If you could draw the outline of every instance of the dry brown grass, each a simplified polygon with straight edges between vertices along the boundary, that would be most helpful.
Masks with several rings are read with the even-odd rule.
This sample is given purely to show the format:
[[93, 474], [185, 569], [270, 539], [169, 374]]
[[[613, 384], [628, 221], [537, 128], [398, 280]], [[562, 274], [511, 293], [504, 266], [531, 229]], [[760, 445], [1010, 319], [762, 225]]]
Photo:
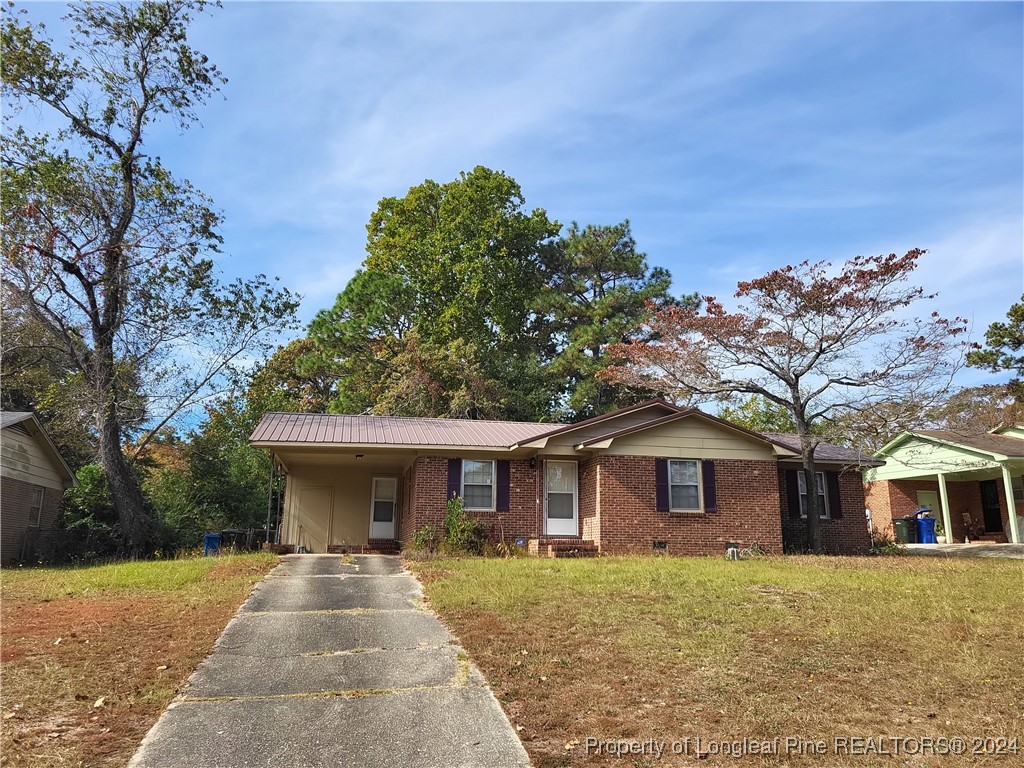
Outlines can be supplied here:
[[[476, 559], [415, 563], [432, 605], [451, 626], [493, 686], [537, 766], [628, 765], [1006, 766], [1024, 763], [1024, 562], [909, 558], [792, 558], [729, 562], [715, 559], [618, 558], [572, 561]], [[843, 736], [1002, 736], [1018, 737], [1022, 751], [1016, 756], [815, 756], [784, 754], [735, 758], [694, 754], [692, 739], [729, 741], [793, 736], [827, 741]], [[586, 737], [671, 741], [691, 737], [690, 754], [653, 759], [644, 756], [612, 757], [585, 753]]]
[[213, 643], [252, 586], [276, 562], [276, 558], [260, 555], [214, 559], [131, 563], [84, 568], [4, 570], [0, 629], [3, 688], [2, 753], [4, 766], [110, 766], [126, 764], [136, 746]]

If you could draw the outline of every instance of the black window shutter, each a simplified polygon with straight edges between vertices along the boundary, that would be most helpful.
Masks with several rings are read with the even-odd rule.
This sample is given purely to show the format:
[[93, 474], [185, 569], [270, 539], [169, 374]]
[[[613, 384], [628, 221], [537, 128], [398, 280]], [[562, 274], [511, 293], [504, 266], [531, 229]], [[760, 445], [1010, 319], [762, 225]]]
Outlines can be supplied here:
[[701, 464], [703, 492], [704, 508], [705, 513], [718, 513], [715, 465], [714, 460], [704, 460]]
[[789, 514], [791, 518], [801, 518], [798, 472], [803, 470], [785, 470]]
[[835, 472], [826, 472], [825, 476], [828, 499], [830, 517], [834, 519], [842, 518], [841, 499], [839, 477], [839, 473]]
[[448, 487], [447, 496], [448, 500], [461, 495], [461, 488], [462, 460], [457, 458], [448, 460], [448, 474], [447, 483]]
[[496, 493], [496, 510], [500, 512], [509, 511], [510, 507], [510, 462], [507, 460], [498, 460], [496, 463], [497, 484]]
[[668, 459], [655, 459], [655, 466], [656, 498], [656, 510], [662, 512], [667, 512], [670, 508], [669, 494]]

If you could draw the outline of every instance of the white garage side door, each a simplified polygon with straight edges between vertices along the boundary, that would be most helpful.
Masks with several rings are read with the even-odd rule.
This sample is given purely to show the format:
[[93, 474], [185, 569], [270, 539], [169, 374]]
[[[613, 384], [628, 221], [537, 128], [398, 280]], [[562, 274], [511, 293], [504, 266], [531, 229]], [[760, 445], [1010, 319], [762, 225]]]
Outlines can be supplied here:
[[370, 520], [370, 531], [369, 538], [374, 539], [395, 539], [395, 513], [397, 498], [397, 479], [393, 477], [374, 477], [372, 481]]

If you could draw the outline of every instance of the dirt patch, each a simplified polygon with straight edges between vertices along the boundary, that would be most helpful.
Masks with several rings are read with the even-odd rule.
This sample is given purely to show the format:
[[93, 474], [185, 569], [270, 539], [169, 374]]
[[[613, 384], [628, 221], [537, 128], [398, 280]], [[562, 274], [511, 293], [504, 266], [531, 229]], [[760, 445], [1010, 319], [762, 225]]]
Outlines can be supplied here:
[[[3, 600], [0, 634], [4, 677], [2, 747], [5, 766], [124, 766], [144, 735], [198, 663], [208, 654], [215, 640], [268, 563], [253, 571], [251, 563], [225, 563], [212, 568], [204, 581], [165, 593], [103, 595], [59, 599], [43, 602]], [[207, 586], [212, 579], [218, 585], [213, 589]]]

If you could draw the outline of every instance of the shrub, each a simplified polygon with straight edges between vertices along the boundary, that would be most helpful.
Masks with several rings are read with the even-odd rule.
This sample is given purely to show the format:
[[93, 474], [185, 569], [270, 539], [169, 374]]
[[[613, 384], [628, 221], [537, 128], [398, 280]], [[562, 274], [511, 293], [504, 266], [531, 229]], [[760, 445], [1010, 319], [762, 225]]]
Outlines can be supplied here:
[[877, 529], [872, 529], [872, 538], [873, 544], [870, 551], [871, 555], [902, 555], [906, 554], [905, 545], [889, 533], [880, 531]]
[[436, 527], [431, 525], [427, 525], [414, 532], [413, 550], [418, 552], [433, 553], [438, 549], [441, 537]]
[[479, 554], [483, 553], [484, 537], [483, 525], [477, 520], [467, 515], [465, 511], [463, 500], [457, 496], [447, 502], [447, 511], [444, 521], [444, 539], [441, 545], [447, 554]]

